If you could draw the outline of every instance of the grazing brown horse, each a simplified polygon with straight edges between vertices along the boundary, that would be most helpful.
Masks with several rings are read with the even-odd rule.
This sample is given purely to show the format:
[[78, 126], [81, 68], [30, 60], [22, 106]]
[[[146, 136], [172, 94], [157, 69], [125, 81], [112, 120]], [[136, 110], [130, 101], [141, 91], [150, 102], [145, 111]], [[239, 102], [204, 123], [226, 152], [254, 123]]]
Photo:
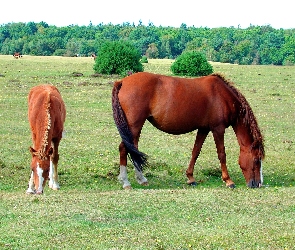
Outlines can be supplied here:
[[51, 85], [40, 85], [32, 88], [30, 91], [28, 98], [28, 116], [32, 135], [33, 147], [30, 147], [30, 151], [32, 156], [31, 165], [31, 176], [27, 193], [38, 194], [42, 194], [47, 179], [49, 179], [49, 187], [55, 190], [59, 190], [57, 167], [59, 158], [58, 149], [64, 127], [66, 112], [63, 100], [57, 88]]
[[119, 146], [120, 156], [120, 174], [118, 178], [123, 184], [123, 188], [130, 188], [131, 186], [128, 180], [126, 167], [128, 154], [135, 167], [136, 178], [139, 183], [144, 185], [148, 183], [142, 172], [142, 168], [147, 162], [147, 156], [138, 150], [138, 142], [142, 128], [146, 120], [160, 130], [172, 134], [183, 134], [198, 129], [190, 163], [186, 171], [189, 184], [195, 185], [195, 180], [193, 176], [194, 166], [208, 133], [212, 131], [222, 172], [222, 178], [228, 187], [235, 187], [234, 183], [230, 178], [226, 165], [226, 158], [224, 142], [224, 134], [227, 127], [232, 126], [237, 138], [240, 148], [239, 164], [248, 186], [253, 188], [262, 186], [262, 161], [264, 154], [263, 138], [252, 110], [245, 98], [232, 84], [219, 74], [214, 74], [194, 79], [180, 78], [143, 72], [137, 73], [115, 82], [112, 93], [112, 103], [114, 119], [122, 140]]

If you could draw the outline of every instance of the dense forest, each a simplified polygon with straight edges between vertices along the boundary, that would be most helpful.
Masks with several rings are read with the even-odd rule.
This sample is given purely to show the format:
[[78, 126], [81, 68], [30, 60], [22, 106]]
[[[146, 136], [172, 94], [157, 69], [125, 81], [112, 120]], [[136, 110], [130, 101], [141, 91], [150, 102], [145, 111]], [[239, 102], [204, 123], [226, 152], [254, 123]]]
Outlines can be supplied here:
[[124, 23], [120, 25], [105, 24], [82, 26], [72, 25], [64, 27], [51, 26], [44, 22], [37, 23], [31, 22], [26, 23], [11, 23], [0, 25], [0, 54], [12, 54], [15, 52], [19, 52], [25, 55], [64, 56], [90, 56], [92, 53], [99, 54], [99, 50], [105, 41], [115, 41], [121, 39], [131, 41], [138, 50], [149, 58], [169, 58], [173, 59], [180, 55], [183, 51], [194, 50], [202, 52], [208, 60], [225, 63], [252, 64], [295, 65], [295, 29], [275, 29], [270, 26], [251, 26], [245, 29], [230, 27], [211, 28], [203, 27], [188, 27], [183, 23], [179, 28], [171, 27], [156, 27], [151, 23], [143, 26], [141, 22], [137, 25], [128, 23]]

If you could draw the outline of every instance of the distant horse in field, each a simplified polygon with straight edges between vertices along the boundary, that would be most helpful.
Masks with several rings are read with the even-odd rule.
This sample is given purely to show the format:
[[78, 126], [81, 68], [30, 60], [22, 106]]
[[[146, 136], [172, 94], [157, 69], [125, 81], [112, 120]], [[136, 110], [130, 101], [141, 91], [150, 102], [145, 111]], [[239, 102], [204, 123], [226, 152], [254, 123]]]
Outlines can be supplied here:
[[19, 52], [15, 52], [13, 55], [14, 58], [17, 59], [22, 57], [22, 56]]
[[126, 167], [128, 153], [135, 168], [136, 180], [143, 185], [147, 185], [147, 180], [142, 173], [143, 166], [147, 163], [147, 156], [138, 150], [138, 144], [142, 128], [146, 120], [161, 131], [172, 134], [183, 134], [198, 129], [190, 162], [186, 172], [188, 183], [195, 186], [196, 182], [193, 176], [194, 166], [208, 133], [212, 131], [222, 172], [222, 178], [228, 187], [234, 188], [235, 186], [227, 171], [224, 141], [224, 134], [227, 127], [232, 126], [237, 138], [240, 148], [239, 164], [248, 186], [253, 188], [262, 186], [262, 161], [264, 154], [263, 138], [252, 110], [245, 98], [233, 85], [222, 76], [217, 74], [191, 79], [174, 77], [143, 72], [134, 74], [114, 83], [112, 94], [112, 100], [113, 116], [122, 140], [119, 146], [120, 156], [120, 173], [118, 178], [122, 183], [124, 188], [130, 188], [131, 186], [128, 180]]
[[97, 56], [96, 55], [96, 54], [92, 53], [94, 54], [91, 54], [91, 56], [95, 61]]
[[31, 165], [31, 175], [27, 192], [33, 194], [42, 194], [45, 186], [46, 180], [49, 179], [49, 187], [55, 190], [59, 190], [57, 167], [59, 158], [58, 149], [64, 127], [66, 112], [65, 105], [58, 89], [51, 85], [38, 85], [31, 89], [28, 96], [28, 117], [32, 135], [33, 147], [30, 147], [30, 151], [32, 156]]

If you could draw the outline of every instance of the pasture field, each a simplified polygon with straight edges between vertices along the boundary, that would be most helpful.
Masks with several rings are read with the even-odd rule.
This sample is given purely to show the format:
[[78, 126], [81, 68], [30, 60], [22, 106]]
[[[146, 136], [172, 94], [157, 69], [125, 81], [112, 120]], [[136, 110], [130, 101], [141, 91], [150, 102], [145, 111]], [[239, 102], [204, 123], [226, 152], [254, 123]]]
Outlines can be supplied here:
[[[198, 183], [196, 187], [187, 186], [185, 173], [190, 157], [196, 132], [178, 136], [163, 134], [148, 123], [144, 126], [138, 148], [149, 155], [150, 166], [145, 169], [145, 175], [149, 181], [149, 187], [141, 186], [135, 182], [133, 167], [129, 164], [129, 179], [134, 189], [125, 191], [117, 180], [119, 169], [118, 147], [120, 138], [112, 118], [111, 97], [112, 84], [119, 76], [95, 76], [93, 70], [93, 58], [40, 57], [26, 56], [17, 60], [10, 56], [0, 56], [0, 249], [271, 249], [294, 249], [295, 235], [295, 96], [295, 67], [247, 66], [213, 63], [215, 72], [223, 73], [244, 94], [251, 106], [264, 136], [266, 157], [263, 163], [264, 185], [261, 189], [248, 189], [238, 163], [239, 147], [232, 129], [226, 130], [225, 143], [229, 173], [236, 186], [234, 190], [226, 188], [220, 177], [221, 173], [212, 136], [208, 136], [196, 165], [195, 176]], [[30, 154], [31, 138], [27, 115], [27, 98], [30, 88], [41, 83], [51, 83], [58, 87], [65, 101], [67, 112], [65, 127], [66, 133], [60, 144], [59, 179], [62, 190], [52, 191], [46, 185], [44, 196], [25, 195], [30, 174]], [[149, 60], [144, 70], [169, 75], [172, 60]], [[84, 74], [78, 77], [76, 73]]]

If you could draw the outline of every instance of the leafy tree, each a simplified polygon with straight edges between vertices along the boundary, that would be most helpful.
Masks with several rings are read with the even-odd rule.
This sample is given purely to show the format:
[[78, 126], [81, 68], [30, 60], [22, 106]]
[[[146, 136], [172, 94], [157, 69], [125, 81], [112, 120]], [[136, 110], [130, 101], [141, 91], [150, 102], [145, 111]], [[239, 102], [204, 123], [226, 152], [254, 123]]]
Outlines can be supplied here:
[[175, 38], [174, 49], [177, 56], [181, 54], [184, 50], [186, 46], [186, 45], [191, 39], [190, 35], [188, 31], [187, 25], [183, 23], [178, 30], [178, 31]]
[[202, 53], [195, 51], [187, 51], [189, 52], [185, 52], [179, 56], [171, 66], [171, 68], [172, 72], [176, 75], [189, 76], [204, 76], [213, 73], [213, 69], [212, 65], [208, 62], [206, 58]]
[[211, 28], [203, 28], [189, 27], [183, 23], [179, 28], [171, 27], [156, 27], [150, 22], [147, 27], [140, 21], [138, 25], [124, 23], [121, 25], [105, 24], [94, 25], [91, 23], [87, 26], [70, 25], [65, 27], [58, 27], [49, 25], [45, 22], [11, 23], [0, 25], [0, 54], [10, 54], [16, 51], [22, 52], [23, 54], [40, 55], [70, 55], [79, 54], [82, 56], [88, 56], [93, 53], [98, 54], [102, 45], [107, 41], [118, 41], [123, 40], [131, 42], [140, 53], [151, 58], [175, 58], [186, 51], [197, 51], [203, 53], [209, 61], [213, 61], [246, 64], [261, 64], [290, 65], [295, 64], [294, 45], [295, 29], [275, 29], [268, 25], [264, 26], [251, 26], [245, 29], [229, 27]]
[[290, 35], [286, 35], [285, 42], [285, 43], [282, 48], [282, 49], [284, 56], [284, 60], [283, 64], [286, 65], [294, 65], [295, 63], [295, 36]]
[[170, 40], [172, 40], [170, 36], [168, 35], [163, 35], [161, 38], [161, 44], [159, 52], [159, 57], [162, 58], [170, 58], [172, 57], [171, 52], [171, 45], [172, 41]]
[[108, 41], [103, 44], [100, 49], [94, 64], [94, 71], [98, 73], [105, 74], [117, 74], [125, 76], [129, 71], [136, 72], [143, 72], [143, 66], [140, 61], [141, 57], [140, 53], [134, 46], [134, 45], [127, 41], [120, 40], [118, 41]]
[[154, 25], [150, 23], [147, 27], [141, 24], [135, 29], [134, 29], [130, 32], [128, 40], [130, 40], [134, 45], [140, 52], [143, 56], [144, 55], [149, 47], [149, 45], [154, 43], [157, 46], [160, 42], [159, 33], [158, 35], [157, 29]]
[[79, 52], [80, 42], [75, 39], [71, 39], [71, 41], [70, 39], [66, 45], [67, 53], [66, 51], [66, 56], [72, 57], [73, 56], [79, 54]]
[[159, 52], [156, 44], [155, 43], [151, 43], [153, 44], [150, 44], [146, 52], [146, 56], [149, 58], [154, 58], [152, 59], [158, 58]]

